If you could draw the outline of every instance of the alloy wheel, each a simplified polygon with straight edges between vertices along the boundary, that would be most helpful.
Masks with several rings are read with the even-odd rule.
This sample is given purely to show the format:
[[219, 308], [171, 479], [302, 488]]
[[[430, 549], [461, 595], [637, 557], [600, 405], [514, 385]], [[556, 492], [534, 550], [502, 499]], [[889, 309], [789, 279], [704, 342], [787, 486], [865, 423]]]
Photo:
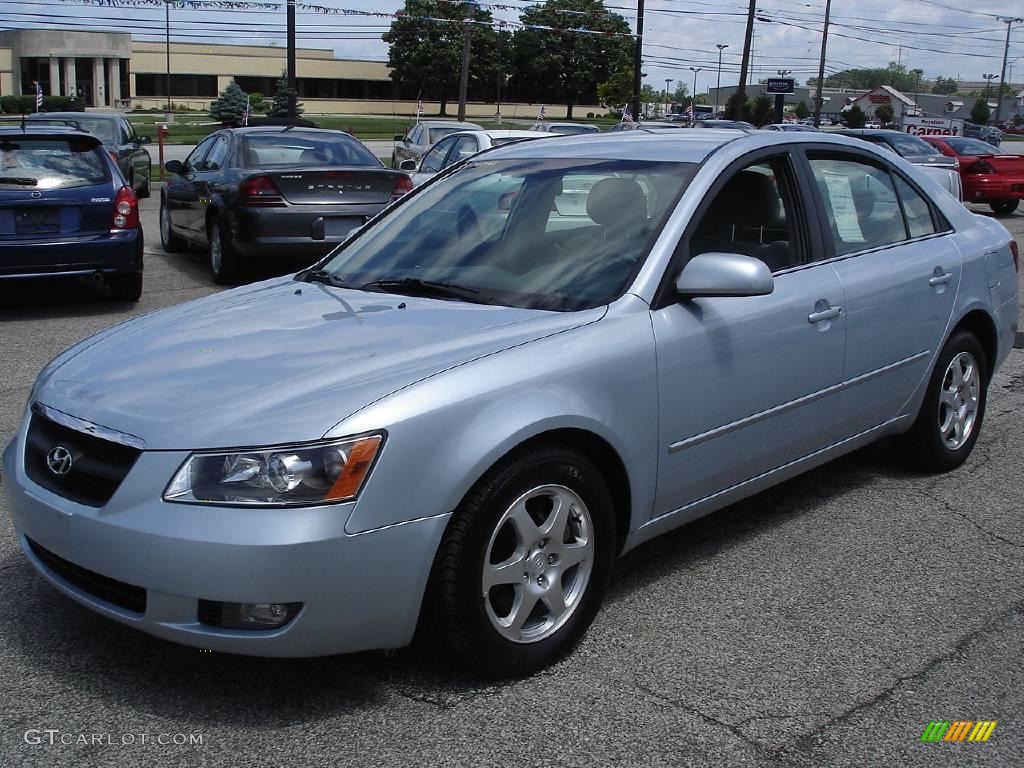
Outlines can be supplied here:
[[215, 222], [210, 225], [209, 234], [209, 246], [211, 269], [215, 275], [220, 274], [222, 267], [222, 247], [218, 224]]
[[958, 450], [967, 442], [973, 432], [979, 410], [980, 380], [977, 361], [970, 352], [960, 352], [950, 362], [942, 379], [939, 396], [938, 425], [943, 444], [951, 451]]
[[581, 497], [564, 485], [544, 485], [529, 490], [514, 501], [500, 518], [492, 533], [484, 558], [481, 587], [486, 614], [495, 630], [505, 639], [517, 643], [534, 643], [549, 637], [565, 624], [581, 603], [593, 570], [595, 550], [593, 524], [590, 513]]
[[170, 240], [171, 234], [169, 213], [166, 206], [162, 204], [160, 208], [160, 231], [163, 244], [166, 245]]

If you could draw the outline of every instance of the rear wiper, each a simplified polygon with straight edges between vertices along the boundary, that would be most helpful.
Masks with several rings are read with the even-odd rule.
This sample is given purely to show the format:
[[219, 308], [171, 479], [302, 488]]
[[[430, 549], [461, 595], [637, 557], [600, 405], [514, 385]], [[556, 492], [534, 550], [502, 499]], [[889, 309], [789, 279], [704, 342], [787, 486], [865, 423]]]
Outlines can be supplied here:
[[357, 287], [346, 282], [329, 271], [321, 269], [314, 269], [303, 273], [299, 278], [306, 282], [318, 282], [328, 284], [336, 287], [349, 288]]
[[6, 184], [26, 186], [38, 186], [38, 179], [29, 177], [0, 177], [0, 184]]
[[447, 282], [434, 281], [411, 277], [404, 278], [382, 279], [371, 281], [359, 287], [363, 290], [371, 290], [376, 289], [405, 294], [441, 297], [459, 299], [476, 303], [492, 303], [490, 298], [480, 296], [480, 291], [469, 287]]

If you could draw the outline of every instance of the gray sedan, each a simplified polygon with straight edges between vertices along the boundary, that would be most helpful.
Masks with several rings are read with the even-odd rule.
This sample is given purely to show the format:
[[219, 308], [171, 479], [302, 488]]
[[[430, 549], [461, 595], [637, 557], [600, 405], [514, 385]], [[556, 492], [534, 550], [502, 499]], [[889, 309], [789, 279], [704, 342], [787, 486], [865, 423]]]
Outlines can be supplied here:
[[457, 131], [474, 130], [482, 130], [481, 126], [475, 123], [450, 120], [430, 120], [420, 122], [410, 127], [407, 133], [403, 135], [399, 134], [394, 136], [395, 144], [392, 157], [392, 168], [398, 168], [400, 163], [405, 160], [413, 160], [418, 162], [423, 155], [435, 144], [443, 138]]
[[70, 598], [115, 621], [188, 645], [256, 656], [308, 656], [406, 645], [420, 628], [458, 663], [484, 674], [521, 675], [541, 668], [571, 649], [596, 617], [617, 556], [666, 531], [887, 435], [903, 441], [902, 455], [926, 473], [953, 470], [968, 458], [983, 426], [987, 385], [1014, 345], [1019, 305], [1016, 245], [1000, 222], [972, 214], [904, 159], [854, 139], [819, 135], [704, 130], [553, 139], [500, 147], [445, 172], [372, 220], [314, 268], [144, 315], [80, 342], [45, 366], [31, 391], [22, 423], [3, 456], [4, 490], [24, 555], [41, 575]]

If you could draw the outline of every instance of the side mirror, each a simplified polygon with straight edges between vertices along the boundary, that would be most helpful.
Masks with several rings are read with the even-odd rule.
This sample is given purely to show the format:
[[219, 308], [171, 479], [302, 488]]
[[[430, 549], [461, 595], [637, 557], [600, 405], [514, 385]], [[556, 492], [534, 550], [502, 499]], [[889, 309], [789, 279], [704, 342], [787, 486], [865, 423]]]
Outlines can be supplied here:
[[399, 170], [410, 172], [415, 172], [417, 169], [417, 162], [411, 159], [407, 159], [401, 161], [399, 165]]
[[147, 135], [144, 135], [138, 138], [138, 145], [147, 145], [151, 143], [151, 137]]
[[773, 277], [767, 265], [761, 260], [741, 254], [713, 252], [694, 256], [684, 267], [676, 281], [676, 292], [681, 298], [755, 296], [771, 294], [774, 288]]
[[399, 142], [405, 141], [404, 140], [404, 136], [400, 134], [396, 134], [398, 135], [394, 135], [394, 141]]
[[184, 166], [181, 160], [170, 160], [165, 163], [164, 167], [167, 172], [174, 174], [181, 174], [184, 170]]

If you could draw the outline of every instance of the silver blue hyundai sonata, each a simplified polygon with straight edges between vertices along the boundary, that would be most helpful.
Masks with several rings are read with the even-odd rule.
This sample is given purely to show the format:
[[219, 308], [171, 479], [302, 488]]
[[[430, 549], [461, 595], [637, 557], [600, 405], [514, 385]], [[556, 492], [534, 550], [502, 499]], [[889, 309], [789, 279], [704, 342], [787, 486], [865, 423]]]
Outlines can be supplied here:
[[104, 615], [162, 638], [218, 651], [267, 656], [309, 656], [404, 646], [421, 627], [465, 666], [492, 675], [528, 674], [559, 657], [581, 637], [597, 613], [616, 557], [648, 539], [884, 436], [897, 436], [923, 471], [952, 471], [968, 457], [982, 428], [988, 383], [1011, 349], [1018, 319], [1018, 247], [999, 222], [972, 214], [911, 164], [862, 142], [820, 134], [644, 131], [528, 142], [489, 151], [454, 167], [377, 216], [312, 269], [201, 299], [117, 325], [76, 344], [45, 367], [31, 392], [23, 422], [3, 456], [4, 487], [24, 555], [59, 591]]

